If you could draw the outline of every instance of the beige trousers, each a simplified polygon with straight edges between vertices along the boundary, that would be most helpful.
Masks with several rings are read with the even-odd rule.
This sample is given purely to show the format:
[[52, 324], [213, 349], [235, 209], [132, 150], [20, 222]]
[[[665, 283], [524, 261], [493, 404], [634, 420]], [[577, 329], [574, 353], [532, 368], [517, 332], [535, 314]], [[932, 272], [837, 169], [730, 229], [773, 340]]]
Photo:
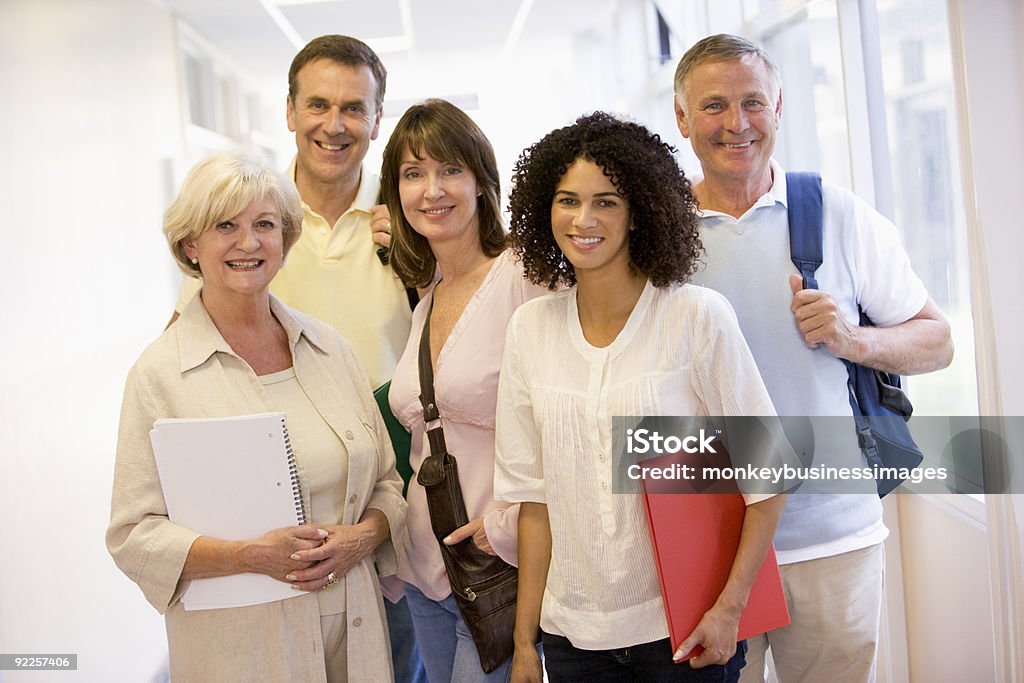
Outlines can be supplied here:
[[324, 656], [328, 683], [347, 683], [348, 679], [347, 629], [346, 612], [321, 617], [321, 630], [324, 647]]
[[745, 666], [741, 675], [740, 683], [762, 683], [765, 679], [765, 652], [770, 647], [779, 683], [870, 683], [874, 681], [880, 616], [883, 596], [884, 561], [883, 547], [880, 543], [870, 547], [834, 556], [780, 566], [780, 571], [791, 619], [789, 626], [749, 639]]

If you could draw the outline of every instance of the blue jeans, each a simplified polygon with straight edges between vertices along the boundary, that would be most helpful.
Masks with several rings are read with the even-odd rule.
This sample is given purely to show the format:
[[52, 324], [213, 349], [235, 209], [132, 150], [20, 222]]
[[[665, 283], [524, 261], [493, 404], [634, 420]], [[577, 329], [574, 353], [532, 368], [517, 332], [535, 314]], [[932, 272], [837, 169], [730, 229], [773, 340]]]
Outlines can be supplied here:
[[745, 661], [746, 644], [744, 640], [737, 644], [736, 654], [724, 665], [713, 665], [698, 669], [691, 668], [688, 662], [677, 664], [672, 661], [672, 651], [669, 639], [665, 639], [630, 647], [607, 650], [584, 650], [576, 648], [564, 637], [542, 632], [546, 672], [551, 683], [626, 683], [636, 681], [645, 681], [693, 683], [736, 683]]
[[405, 592], [418, 642], [421, 646], [420, 652], [430, 683], [506, 683], [509, 679], [511, 667], [511, 658], [489, 674], [485, 674], [482, 670], [476, 646], [458, 608], [454, 597], [450, 595], [442, 601], [434, 601], [427, 597], [413, 585], [406, 583]]
[[385, 598], [384, 603], [392, 650], [392, 659], [395, 677], [395, 683], [429, 683], [426, 674], [418, 649], [411, 617], [408, 606], [408, 600], [403, 598], [396, 605]]

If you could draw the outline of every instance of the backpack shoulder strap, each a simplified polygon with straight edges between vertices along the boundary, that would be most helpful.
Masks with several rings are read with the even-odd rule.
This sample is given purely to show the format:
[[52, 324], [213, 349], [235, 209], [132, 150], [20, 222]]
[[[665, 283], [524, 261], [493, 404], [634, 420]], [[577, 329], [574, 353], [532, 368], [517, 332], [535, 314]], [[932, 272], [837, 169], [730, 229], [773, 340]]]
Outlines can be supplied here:
[[791, 259], [803, 278], [805, 289], [818, 289], [814, 273], [823, 261], [822, 236], [822, 182], [819, 174], [811, 172], [786, 172], [788, 215]]

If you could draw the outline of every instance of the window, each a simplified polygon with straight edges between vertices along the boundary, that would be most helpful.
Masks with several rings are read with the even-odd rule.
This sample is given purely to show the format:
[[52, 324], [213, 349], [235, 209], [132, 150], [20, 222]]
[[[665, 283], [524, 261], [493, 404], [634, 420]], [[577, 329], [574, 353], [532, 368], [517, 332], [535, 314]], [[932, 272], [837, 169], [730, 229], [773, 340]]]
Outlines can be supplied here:
[[261, 96], [252, 89], [245, 76], [229, 63], [214, 46], [186, 24], [179, 22], [179, 46], [188, 118], [186, 133], [188, 148], [186, 156], [188, 162], [193, 162], [218, 149], [240, 143], [260, 149], [272, 164], [277, 165], [273, 141], [263, 124], [273, 119], [263, 114]]
[[659, 66], [660, 65], [672, 60], [672, 55], [670, 39], [671, 34], [669, 27], [660, 11], [655, 8], [658, 52], [657, 58]]
[[916, 272], [923, 279], [931, 295], [951, 321], [956, 351], [952, 367], [942, 372], [909, 378], [908, 385], [918, 413], [940, 415], [976, 415], [978, 410], [972, 322], [968, 288], [969, 280], [965, 216], [959, 179], [951, 48], [948, 33], [945, 3], [932, 0], [878, 0], [877, 7], [883, 81], [892, 172], [895, 220]]
[[188, 101], [189, 121], [194, 125], [213, 130], [215, 126], [214, 119], [214, 101], [211, 70], [208, 62], [197, 55], [186, 51], [182, 53]]
[[785, 168], [792, 170], [817, 170], [832, 183], [852, 189], [849, 133], [846, 118], [847, 107], [835, 1], [811, 2], [791, 19], [763, 35], [763, 46], [780, 68], [783, 81], [783, 123], [778, 136], [776, 156]]

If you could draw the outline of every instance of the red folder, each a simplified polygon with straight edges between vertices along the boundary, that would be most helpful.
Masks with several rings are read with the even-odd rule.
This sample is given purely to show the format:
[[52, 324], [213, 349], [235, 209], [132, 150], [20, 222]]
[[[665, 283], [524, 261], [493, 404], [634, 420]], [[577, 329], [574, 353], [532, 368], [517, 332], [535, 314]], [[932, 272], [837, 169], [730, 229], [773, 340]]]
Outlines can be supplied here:
[[[724, 587], [738, 547], [746, 506], [740, 493], [670, 493], [657, 491], [683, 490], [669, 482], [642, 480], [645, 504], [660, 581], [673, 652], [694, 629], [706, 611], [712, 607]], [[738, 636], [740, 640], [788, 625], [790, 621], [774, 549], [770, 547], [751, 589], [746, 607], [740, 618]], [[683, 461], [678, 453], [643, 461], [644, 466], [664, 467]], [[699, 645], [683, 658], [688, 659], [700, 653], [703, 649]]]

